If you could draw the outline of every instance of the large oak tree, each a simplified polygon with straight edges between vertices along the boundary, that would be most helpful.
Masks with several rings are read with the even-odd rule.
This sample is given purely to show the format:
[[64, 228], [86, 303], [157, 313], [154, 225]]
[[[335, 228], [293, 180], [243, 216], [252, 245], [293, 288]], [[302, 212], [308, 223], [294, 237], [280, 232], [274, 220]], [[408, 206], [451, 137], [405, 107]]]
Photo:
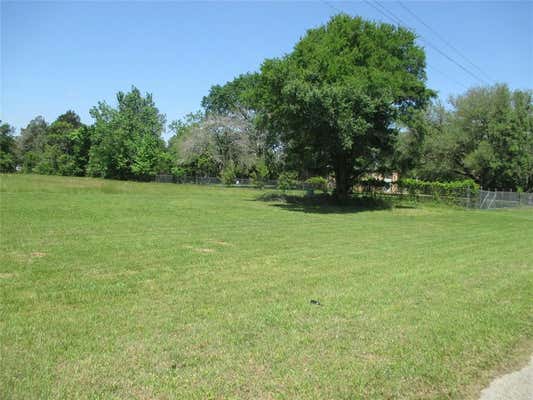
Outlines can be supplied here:
[[426, 87], [425, 52], [415, 43], [416, 35], [409, 30], [391, 25], [366, 21], [361, 18], [341, 14], [332, 18], [326, 25], [310, 30], [296, 45], [292, 52], [281, 58], [266, 60], [261, 67], [258, 108], [262, 111], [263, 122], [272, 130], [280, 133], [287, 150], [306, 156], [312, 156], [316, 163], [335, 174], [337, 198], [343, 199], [347, 197], [355, 180], [366, 173], [384, 169], [389, 165], [395, 142], [399, 121], [407, 121], [414, 110], [424, 108], [434, 93]]

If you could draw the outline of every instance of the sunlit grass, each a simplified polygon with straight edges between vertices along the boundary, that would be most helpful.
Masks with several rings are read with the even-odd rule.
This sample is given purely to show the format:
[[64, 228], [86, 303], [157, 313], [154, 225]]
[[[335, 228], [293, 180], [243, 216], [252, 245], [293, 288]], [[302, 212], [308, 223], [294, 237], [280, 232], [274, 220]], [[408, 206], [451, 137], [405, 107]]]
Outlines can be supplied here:
[[[477, 391], [498, 370], [532, 349], [533, 245], [533, 210], [475, 211], [436, 207], [379, 209], [343, 208], [258, 200], [262, 192], [250, 189], [107, 181], [85, 178], [1, 175], [0, 334], [0, 398], [300, 398], [416, 398], [476, 398]], [[310, 304], [311, 299], [319, 300], [321, 305]]]

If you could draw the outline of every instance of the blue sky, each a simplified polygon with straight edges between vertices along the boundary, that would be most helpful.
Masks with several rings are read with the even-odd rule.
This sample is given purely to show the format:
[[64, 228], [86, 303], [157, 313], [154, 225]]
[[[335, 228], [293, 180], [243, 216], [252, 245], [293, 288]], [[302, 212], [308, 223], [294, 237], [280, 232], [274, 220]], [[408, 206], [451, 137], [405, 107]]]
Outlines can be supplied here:
[[[102, 99], [114, 105], [115, 93], [135, 85], [142, 91], [153, 93], [157, 105], [170, 121], [198, 109], [202, 98], [213, 84], [223, 83], [244, 72], [257, 70], [265, 58], [280, 56], [290, 51], [306, 30], [324, 23], [338, 10], [376, 20], [391, 22], [366, 2], [316, 1], [312, 2], [73, 2], [1, 2], [1, 107], [0, 118], [18, 128], [23, 127], [36, 115], [43, 115], [49, 122], [68, 109], [74, 109], [86, 123], [92, 123], [88, 110]], [[434, 1], [418, 2], [404, 1], [405, 5], [482, 70], [477, 69], [451, 49], [396, 2], [380, 3], [430, 43], [420, 42], [427, 49], [428, 83], [444, 99], [481, 83], [430, 46], [433, 45], [490, 83], [505, 82], [512, 88], [533, 89], [533, 2], [438, 2]]]

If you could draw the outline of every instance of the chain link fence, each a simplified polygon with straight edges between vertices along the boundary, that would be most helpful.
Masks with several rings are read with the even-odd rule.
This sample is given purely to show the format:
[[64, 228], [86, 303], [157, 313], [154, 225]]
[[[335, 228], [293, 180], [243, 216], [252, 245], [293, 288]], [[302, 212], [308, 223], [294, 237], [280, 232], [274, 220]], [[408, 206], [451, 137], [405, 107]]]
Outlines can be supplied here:
[[[186, 176], [175, 177], [175, 176], [168, 174], [160, 174], [155, 176], [155, 182], [162, 183], [192, 184], [207, 185], [223, 185], [224, 183], [221, 178], [217, 177]], [[237, 178], [230, 184], [226, 184], [226, 186], [254, 187], [258, 185], [251, 178]], [[278, 184], [278, 180], [262, 180], [262, 187], [271, 188], [276, 188]]]
[[[428, 188], [418, 189], [414, 192], [410, 192], [393, 183], [380, 185], [380, 187], [356, 185], [354, 189], [354, 194], [409, 199], [416, 201], [436, 201], [456, 205], [461, 207], [477, 209], [491, 209], [521, 207], [533, 206], [533, 193], [523, 193], [525, 192], [479, 190], [473, 191], [469, 188], [459, 188], [451, 190], [441, 191]], [[223, 181], [217, 177], [206, 177], [184, 176], [178, 177], [168, 174], [160, 174], [155, 177], [155, 182], [166, 183], [210, 185], [224, 185]], [[236, 178], [232, 184], [225, 186], [242, 187], [256, 187], [257, 183], [248, 178]], [[290, 190], [302, 190], [311, 195], [315, 189], [313, 185], [303, 182], [293, 182]], [[278, 180], [266, 180], [261, 182], [261, 187], [268, 188], [278, 188]]]
[[516, 207], [533, 206], [533, 193], [516, 192], [508, 191], [499, 191], [479, 190], [479, 199], [476, 205], [477, 208], [484, 209], [511, 208]]
[[[176, 177], [170, 174], [160, 174], [155, 176], [154, 181], [160, 183], [192, 184], [205, 185], [221, 185], [235, 187], [257, 187], [273, 189], [278, 188], [279, 182], [278, 180], [267, 180], [255, 181], [249, 178], [235, 178], [231, 184], [223, 182], [222, 178], [216, 177], [184, 176]], [[292, 181], [287, 188], [289, 190], [302, 190], [308, 192], [312, 192], [317, 189], [316, 184], [298, 181]]]

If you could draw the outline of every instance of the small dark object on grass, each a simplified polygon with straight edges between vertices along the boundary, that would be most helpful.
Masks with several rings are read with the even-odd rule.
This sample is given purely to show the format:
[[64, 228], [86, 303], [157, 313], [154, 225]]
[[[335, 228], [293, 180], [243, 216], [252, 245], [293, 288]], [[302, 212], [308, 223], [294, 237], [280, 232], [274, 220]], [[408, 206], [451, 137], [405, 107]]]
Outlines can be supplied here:
[[318, 305], [320, 306], [323, 305], [319, 302], [321, 301], [316, 300], [312, 300], [314, 299], [310, 300], [310, 303], [314, 305]]

